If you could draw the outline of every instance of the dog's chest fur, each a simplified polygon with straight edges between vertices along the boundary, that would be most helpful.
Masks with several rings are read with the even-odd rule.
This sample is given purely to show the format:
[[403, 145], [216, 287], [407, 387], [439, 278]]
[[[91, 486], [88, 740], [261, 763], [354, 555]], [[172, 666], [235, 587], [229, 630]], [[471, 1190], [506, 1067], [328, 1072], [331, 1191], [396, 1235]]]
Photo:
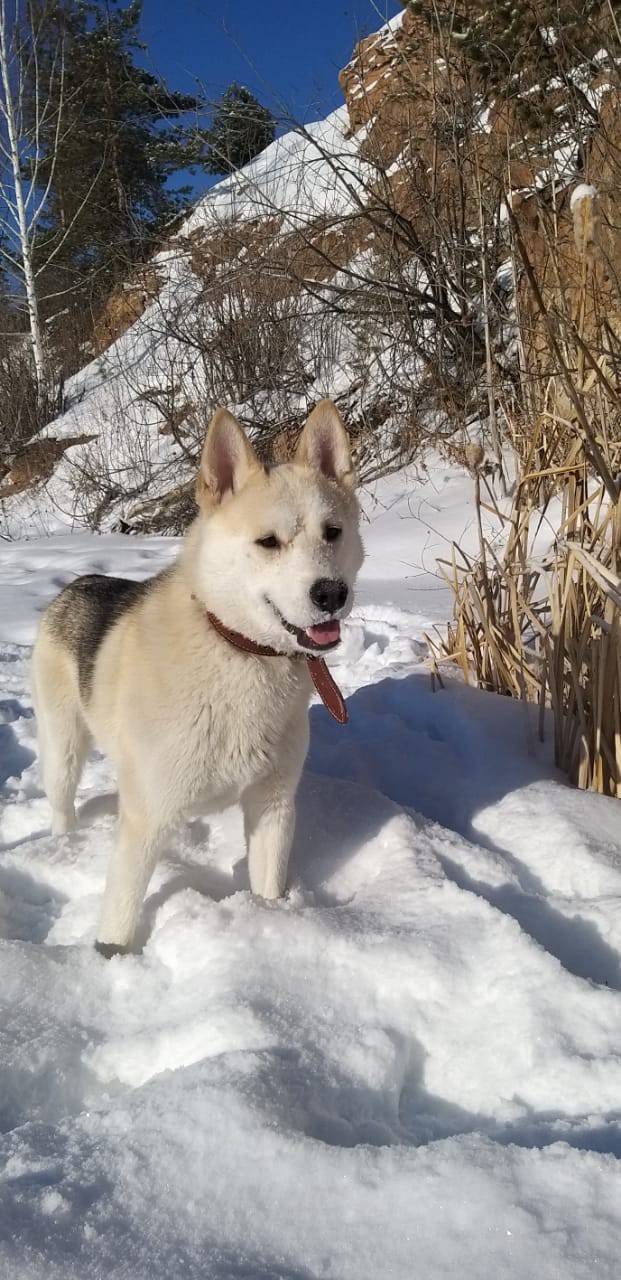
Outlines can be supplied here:
[[180, 807], [198, 801], [213, 809], [236, 802], [250, 784], [286, 765], [288, 753], [306, 749], [307, 712], [311, 683], [303, 659], [263, 658], [240, 652], [211, 630], [203, 611], [192, 602], [182, 581], [170, 578], [139, 603], [103, 641], [97, 664], [92, 697], [85, 711], [96, 737], [113, 758], [118, 757], [120, 726], [124, 761], [133, 760], [146, 783], [151, 803]]
[[305, 737], [309, 694], [309, 682], [304, 663], [297, 661], [254, 657], [233, 651], [220, 656], [217, 673], [207, 673], [204, 685], [191, 693], [188, 688], [186, 709], [179, 707], [181, 724], [190, 727], [183, 744], [175, 737], [174, 747], [179, 770], [185, 780], [179, 783], [192, 800], [202, 799], [209, 806], [233, 803], [254, 782], [279, 770], [283, 762], [283, 743], [286, 751], [295, 747], [294, 739]]

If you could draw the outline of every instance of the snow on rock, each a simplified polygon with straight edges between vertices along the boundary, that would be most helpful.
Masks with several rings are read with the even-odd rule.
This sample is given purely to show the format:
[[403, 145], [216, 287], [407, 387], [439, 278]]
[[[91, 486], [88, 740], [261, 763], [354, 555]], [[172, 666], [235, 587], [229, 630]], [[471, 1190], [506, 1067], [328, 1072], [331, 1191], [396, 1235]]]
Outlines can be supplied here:
[[573, 189], [570, 200], [570, 206], [572, 213], [576, 205], [585, 200], [593, 200], [598, 194], [597, 190], [593, 185], [584, 183], [579, 183]]
[[335, 216], [356, 208], [355, 197], [362, 199], [364, 192], [363, 179], [371, 176], [371, 171], [358, 157], [359, 137], [348, 133], [349, 120], [346, 106], [341, 106], [322, 120], [290, 131], [277, 138], [258, 157], [232, 176], [220, 182], [200, 200], [193, 214], [184, 223], [178, 238], [185, 239], [199, 229], [216, 228], [234, 217], [238, 223], [257, 217], [284, 216], [293, 230], [301, 222], [307, 224], [312, 217]]
[[350, 725], [342, 730], [315, 704], [308, 765], [302, 781], [289, 897], [276, 905], [256, 900], [248, 889], [239, 812], [181, 823], [152, 881], [143, 912], [140, 954], [105, 962], [91, 949], [104, 874], [114, 834], [114, 779], [109, 763], [94, 751], [81, 784], [78, 833], [52, 839], [37, 773], [35, 727], [28, 688], [29, 651], [37, 614], [61, 583], [89, 569], [141, 577], [170, 562], [173, 540], [78, 536], [0, 547], [0, 956], [1, 1276], [7, 1280], [290, 1280], [465, 1279], [614, 1280], [621, 1246], [621, 845], [618, 802], [573, 791], [558, 776], [525, 708], [453, 683], [433, 694], [424, 662], [423, 631], [448, 608], [427, 556], [469, 520], [465, 479], [440, 467], [426, 484], [396, 477], [365, 497], [367, 557], [356, 607], [333, 667], [349, 699]]

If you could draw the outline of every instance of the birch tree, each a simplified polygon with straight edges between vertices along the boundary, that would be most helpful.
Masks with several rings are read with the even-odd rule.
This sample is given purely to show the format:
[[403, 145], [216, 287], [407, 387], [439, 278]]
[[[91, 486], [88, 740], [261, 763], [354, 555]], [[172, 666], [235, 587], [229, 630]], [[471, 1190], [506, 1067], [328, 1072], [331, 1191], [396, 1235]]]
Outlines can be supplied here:
[[[49, 123], [49, 112], [55, 111], [55, 133], [59, 136], [62, 119], [64, 67], [63, 47], [61, 39], [43, 80], [38, 73], [36, 17], [32, 7], [27, 4], [24, 24], [19, 21], [18, 0], [0, 0], [0, 233], [0, 252], [10, 272], [22, 285], [30, 335], [38, 400], [43, 402], [49, 389], [50, 372], [47, 364], [35, 269], [35, 247], [51, 183], [51, 176], [42, 187], [39, 173], [41, 157], [40, 141], [43, 127]], [[24, 90], [28, 72], [36, 87], [34, 116], [27, 122], [24, 107]]]

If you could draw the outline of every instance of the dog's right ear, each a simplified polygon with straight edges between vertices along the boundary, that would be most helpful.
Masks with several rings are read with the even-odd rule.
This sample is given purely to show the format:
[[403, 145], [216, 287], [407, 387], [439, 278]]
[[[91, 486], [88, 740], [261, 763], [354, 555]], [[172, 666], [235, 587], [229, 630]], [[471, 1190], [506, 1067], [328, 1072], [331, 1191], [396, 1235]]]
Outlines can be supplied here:
[[199, 505], [207, 509], [211, 509], [242, 488], [251, 474], [259, 465], [254, 450], [234, 416], [224, 408], [217, 408], [208, 429], [202, 453], [200, 467], [196, 485], [196, 499]]

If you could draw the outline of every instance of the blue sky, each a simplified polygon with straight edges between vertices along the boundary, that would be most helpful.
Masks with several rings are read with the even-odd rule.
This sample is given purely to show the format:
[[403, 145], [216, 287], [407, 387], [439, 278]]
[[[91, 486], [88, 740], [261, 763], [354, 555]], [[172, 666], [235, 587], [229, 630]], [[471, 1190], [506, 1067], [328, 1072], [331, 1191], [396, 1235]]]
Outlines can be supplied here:
[[385, 20], [403, 9], [398, 0], [292, 0], [288, 4], [275, 0], [144, 0], [142, 31], [153, 69], [165, 77], [172, 88], [191, 89], [194, 78], [203, 83], [210, 98], [217, 98], [233, 79], [245, 84], [275, 111], [285, 109], [297, 118], [307, 122], [324, 115], [342, 102], [337, 79], [338, 72], [350, 57], [357, 38], [379, 28]]

